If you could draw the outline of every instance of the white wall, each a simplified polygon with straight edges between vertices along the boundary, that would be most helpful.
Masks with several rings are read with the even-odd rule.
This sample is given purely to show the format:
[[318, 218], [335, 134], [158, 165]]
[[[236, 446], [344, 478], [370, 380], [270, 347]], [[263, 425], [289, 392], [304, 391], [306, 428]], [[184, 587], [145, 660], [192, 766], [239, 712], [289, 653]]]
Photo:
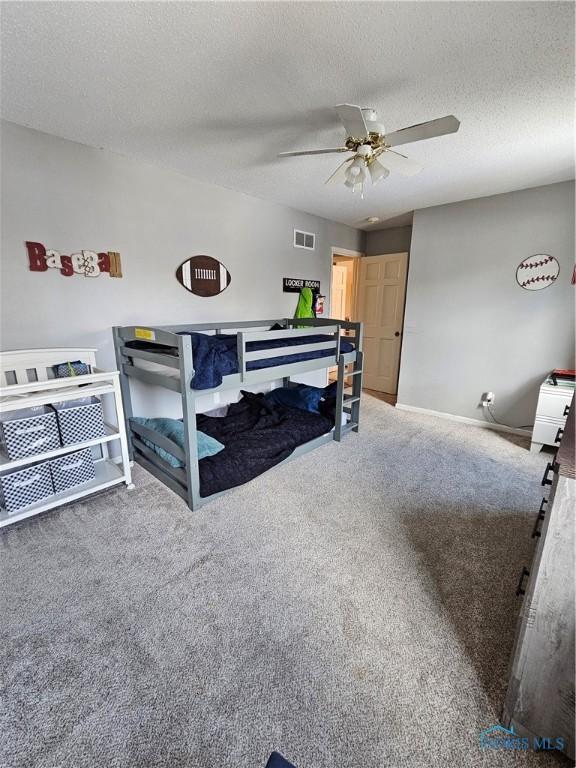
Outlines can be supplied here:
[[[484, 418], [478, 404], [482, 393], [490, 390], [496, 393], [495, 416], [511, 425], [522, 426], [533, 423], [539, 384], [553, 367], [574, 368], [574, 286], [570, 285], [574, 261], [574, 182], [567, 182], [417, 211], [414, 215], [398, 402], [471, 418]], [[558, 281], [541, 291], [525, 291], [515, 281], [516, 266], [531, 254], [552, 254], [562, 265]]]
[[[99, 348], [98, 361], [102, 367], [115, 366], [111, 330], [114, 325], [138, 324], [155, 325], [194, 322], [276, 318], [293, 315], [298, 295], [282, 293], [282, 276], [321, 279], [322, 291], [329, 297], [331, 246], [362, 250], [363, 233], [351, 228], [226, 189], [201, 183], [181, 175], [5, 122], [2, 126], [2, 220], [1, 349], [53, 346], [93, 346]], [[41, 273], [29, 271], [25, 241], [36, 241], [67, 254], [84, 249], [120, 251], [124, 277], [116, 280], [104, 274], [97, 278], [63, 277], [56, 269]], [[220, 260], [231, 272], [231, 285], [218, 297], [202, 298], [188, 293], [175, 279], [175, 270], [182, 261], [196, 254], [208, 254]], [[315, 252], [293, 248], [293, 228], [318, 233]]]

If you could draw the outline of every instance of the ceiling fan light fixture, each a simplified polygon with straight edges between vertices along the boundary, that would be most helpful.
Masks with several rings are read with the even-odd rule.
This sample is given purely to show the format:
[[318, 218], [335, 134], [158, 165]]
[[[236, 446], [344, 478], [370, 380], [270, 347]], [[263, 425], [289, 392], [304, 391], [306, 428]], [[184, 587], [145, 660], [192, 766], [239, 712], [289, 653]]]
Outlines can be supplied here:
[[389, 175], [388, 169], [383, 166], [377, 159], [373, 159], [368, 165], [368, 170], [369, 172], [373, 186]]
[[378, 115], [373, 109], [365, 108], [350, 104], [339, 104], [335, 108], [346, 132], [343, 146], [332, 148], [284, 152], [279, 155], [285, 157], [342, 153], [352, 152], [352, 156], [342, 162], [325, 183], [342, 183], [354, 192], [359, 189], [362, 197], [365, 186], [369, 179], [374, 186], [388, 176], [390, 171], [407, 176], [413, 176], [422, 170], [422, 165], [398, 152], [392, 147], [454, 133], [459, 130], [460, 122], [456, 117], [451, 115], [417, 124], [386, 134], [384, 125], [378, 121]]
[[356, 186], [365, 182], [366, 172], [364, 161], [361, 157], [356, 157], [346, 171], [345, 176], [349, 186]]

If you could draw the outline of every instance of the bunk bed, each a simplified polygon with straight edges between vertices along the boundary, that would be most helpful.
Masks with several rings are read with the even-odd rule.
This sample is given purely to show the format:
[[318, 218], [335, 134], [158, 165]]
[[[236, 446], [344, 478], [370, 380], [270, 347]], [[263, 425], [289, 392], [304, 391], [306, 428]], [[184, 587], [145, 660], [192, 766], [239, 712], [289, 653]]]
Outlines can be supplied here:
[[[283, 319], [261, 321], [163, 326], [129, 326], [112, 328], [124, 404], [130, 456], [183, 498], [193, 510], [271, 467], [290, 460], [332, 440], [340, 441], [347, 432], [358, 431], [362, 382], [362, 324], [325, 318]], [[225, 419], [196, 413], [197, 399], [208, 394], [257, 386], [281, 380], [284, 388], [294, 387], [290, 377], [337, 366], [337, 378], [333, 417], [271, 406], [261, 395], [244, 392], [241, 402], [230, 405]], [[183, 441], [179, 444], [162, 432], [134, 417], [130, 387], [132, 379], [179, 393], [182, 401]], [[198, 460], [198, 428], [225, 444], [221, 454]], [[252, 449], [257, 460], [243, 467], [241, 456]], [[346, 381], [351, 381], [351, 392], [346, 391]], [[235, 429], [242, 431], [235, 441]], [[281, 421], [282, 429], [274, 430]]]

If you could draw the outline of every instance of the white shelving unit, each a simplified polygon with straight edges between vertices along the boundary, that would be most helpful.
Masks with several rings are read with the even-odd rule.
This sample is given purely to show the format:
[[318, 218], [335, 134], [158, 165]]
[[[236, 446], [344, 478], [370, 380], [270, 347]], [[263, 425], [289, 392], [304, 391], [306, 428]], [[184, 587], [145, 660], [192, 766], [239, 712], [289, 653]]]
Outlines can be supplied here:
[[[5, 526], [122, 483], [132, 489], [130, 463], [118, 371], [102, 371], [96, 368], [95, 349], [60, 348], [56, 349], [26, 350], [0, 352], [0, 414], [30, 407], [92, 396], [108, 396], [112, 398], [117, 426], [106, 424], [104, 436], [75, 444], [64, 446], [39, 454], [11, 460], [0, 449], [0, 475], [37, 463], [93, 446], [101, 446], [102, 458], [95, 460], [96, 478], [12, 513], [0, 508], [0, 527]], [[52, 378], [53, 367], [61, 362], [80, 360], [90, 366], [90, 374], [66, 378]], [[110, 459], [108, 448], [113, 441], [119, 443], [119, 457]]]

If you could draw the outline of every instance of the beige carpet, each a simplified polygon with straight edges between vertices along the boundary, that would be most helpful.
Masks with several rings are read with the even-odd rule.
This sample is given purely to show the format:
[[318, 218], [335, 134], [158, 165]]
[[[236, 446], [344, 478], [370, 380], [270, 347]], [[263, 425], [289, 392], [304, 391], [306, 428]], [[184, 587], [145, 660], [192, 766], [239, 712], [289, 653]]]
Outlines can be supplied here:
[[6, 768], [262, 768], [272, 749], [278, 749], [300, 768], [414, 768], [454, 766], [541, 766], [565, 764], [551, 754], [482, 752], [478, 733], [499, 719], [519, 602], [514, 593], [520, 569], [532, 559], [531, 527], [541, 496], [540, 479], [547, 456], [530, 454], [521, 440], [481, 429], [401, 412], [367, 395], [363, 406], [361, 431], [274, 470], [193, 514], [178, 497], [138, 468], [135, 491], [117, 490], [5, 531], [0, 538], [1, 694], [0, 765]]

